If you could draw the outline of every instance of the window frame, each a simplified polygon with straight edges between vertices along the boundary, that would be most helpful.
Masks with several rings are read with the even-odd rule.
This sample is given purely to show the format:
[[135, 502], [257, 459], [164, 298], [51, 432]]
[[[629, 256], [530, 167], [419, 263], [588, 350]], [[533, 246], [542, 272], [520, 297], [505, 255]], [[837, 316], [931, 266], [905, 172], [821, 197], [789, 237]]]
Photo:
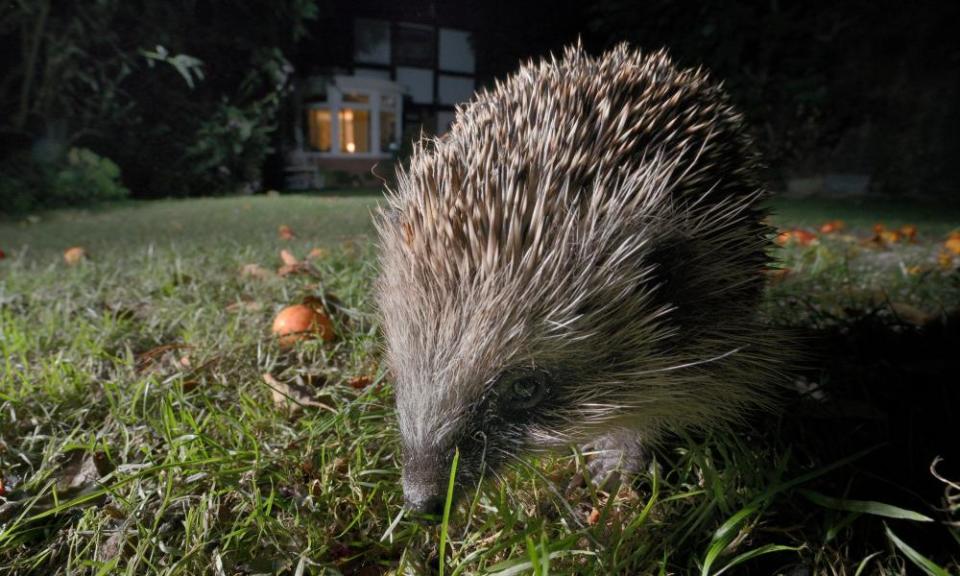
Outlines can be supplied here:
[[[313, 100], [303, 103], [301, 113], [308, 123], [311, 109], [324, 109], [330, 111], [331, 123], [331, 151], [322, 151], [312, 148], [309, 139], [309, 124], [301, 129], [304, 139], [303, 153], [310, 157], [320, 158], [363, 159], [383, 159], [392, 157], [393, 151], [389, 149], [383, 150], [381, 146], [381, 111], [390, 111], [394, 113], [394, 132], [396, 140], [392, 144], [399, 146], [402, 135], [403, 96], [401, 88], [393, 82], [386, 83], [379, 89], [368, 82], [357, 82], [355, 77], [337, 76], [326, 83], [326, 100]], [[368, 134], [369, 152], [347, 152], [341, 150], [341, 117], [343, 110], [369, 110]], [[367, 96], [368, 102], [353, 102], [345, 101], [344, 96], [353, 94]], [[394, 104], [393, 108], [381, 106], [385, 96], [394, 96]]]

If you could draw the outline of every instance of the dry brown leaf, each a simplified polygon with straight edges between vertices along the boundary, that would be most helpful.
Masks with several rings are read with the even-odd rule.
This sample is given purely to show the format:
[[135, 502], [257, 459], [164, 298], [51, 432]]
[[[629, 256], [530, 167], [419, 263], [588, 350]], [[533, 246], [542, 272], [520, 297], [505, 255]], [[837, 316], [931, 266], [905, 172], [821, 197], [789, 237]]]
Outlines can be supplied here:
[[960, 255], [960, 232], [952, 232], [944, 243], [944, 248], [950, 253], [956, 255]]
[[599, 522], [601, 514], [597, 508], [593, 508], [588, 515], [587, 520], [587, 524], [591, 526], [595, 525]]
[[905, 323], [920, 327], [924, 326], [934, 320], [935, 316], [910, 304], [899, 302], [892, 302], [889, 307], [899, 319]]
[[[158, 368], [161, 363], [166, 358], [175, 351], [183, 349], [192, 349], [192, 346], [185, 344], [174, 343], [157, 346], [137, 355], [136, 360], [135, 369], [138, 373]], [[179, 360], [175, 360], [173, 363], [179, 365]]]
[[269, 373], [264, 373], [262, 377], [265, 383], [271, 388], [272, 400], [277, 407], [285, 410], [291, 415], [297, 414], [305, 407], [318, 407], [336, 413], [335, 408], [316, 400], [311, 390], [304, 386], [294, 383], [285, 383], [278, 380]]
[[66, 460], [58, 471], [57, 492], [62, 495], [73, 494], [93, 487], [97, 480], [111, 471], [111, 465], [105, 455], [101, 453], [90, 454], [82, 450], [74, 450], [69, 452]]
[[284, 249], [280, 251], [280, 257], [284, 264], [290, 266], [295, 266], [299, 264], [299, 260], [288, 250]]
[[781, 231], [775, 239], [775, 242], [780, 245], [785, 245], [789, 243], [794, 243], [803, 246], [807, 246], [815, 242], [817, 239], [816, 235], [808, 230], [798, 228], [794, 229]]
[[349, 386], [355, 389], [361, 389], [365, 388], [370, 385], [373, 381], [372, 377], [368, 375], [362, 375], [350, 379], [348, 382]]
[[242, 298], [227, 305], [225, 309], [229, 312], [235, 312], [244, 311], [255, 312], [261, 310], [263, 307], [262, 303], [248, 298]]
[[273, 272], [257, 264], [246, 264], [241, 268], [240, 277], [245, 277], [261, 279], [268, 279], [275, 276]]
[[283, 240], [293, 240], [296, 236], [292, 229], [286, 225], [280, 225], [278, 229], [278, 236]]
[[836, 219], [828, 221], [821, 225], [820, 230], [821, 234], [832, 234], [842, 230], [845, 228], [845, 222], [842, 220]]
[[328, 251], [323, 248], [318, 247], [312, 249], [308, 254], [307, 259], [322, 259], [328, 257]]

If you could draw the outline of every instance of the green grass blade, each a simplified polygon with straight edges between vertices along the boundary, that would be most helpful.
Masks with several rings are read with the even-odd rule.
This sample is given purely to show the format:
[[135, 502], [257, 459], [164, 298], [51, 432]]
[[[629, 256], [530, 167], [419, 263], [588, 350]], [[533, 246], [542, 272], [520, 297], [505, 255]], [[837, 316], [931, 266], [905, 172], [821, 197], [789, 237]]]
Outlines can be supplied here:
[[921, 554], [899, 538], [885, 525], [886, 534], [888, 538], [912, 563], [931, 576], [951, 576], [948, 571], [938, 565]]
[[879, 551], [871, 554], [866, 557], [859, 563], [856, 571], [853, 576], [861, 576], [864, 570], [871, 560], [877, 556], [882, 553]]
[[440, 576], [444, 576], [445, 566], [445, 549], [448, 537], [449, 518], [453, 500], [456, 473], [459, 460], [459, 447], [455, 451], [450, 473], [449, 478], [441, 528], [439, 552], [439, 572]]
[[755, 504], [742, 509], [736, 513], [727, 520], [716, 530], [706, 553], [701, 571], [701, 576], [709, 576], [712, 567], [716, 560], [724, 551], [739, 531], [742, 525], [752, 516], [758, 512], [758, 508]]
[[889, 518], [925, 522], [931, 522], [934, 520], [922, 514], [895, 506], [879, 502], [837, 498], [830, 497], [812, 490], [800, 490], [801, 494], [813, 503], [825, 508], [836, 510], [869, 514]]
[[804, 547], [794, 547], [782, 545], [770, 544], [743, 553], [735, 557], [721, 569], [713, 573], [713, 576], [718, 576], [723, 573], [732, 568], [757, 557], [772, 553], [784, 551], [799, 551]]

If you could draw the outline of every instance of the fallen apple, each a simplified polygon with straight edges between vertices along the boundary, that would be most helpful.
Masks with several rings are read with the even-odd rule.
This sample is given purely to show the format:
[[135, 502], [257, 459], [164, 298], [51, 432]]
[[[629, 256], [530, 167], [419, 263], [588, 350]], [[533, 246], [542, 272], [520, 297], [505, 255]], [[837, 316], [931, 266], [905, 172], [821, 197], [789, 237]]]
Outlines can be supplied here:
[[272, 331], [278, 338], [281, 347], [290, 347], [299, 341], [312, 339], [318, 337], [325, 341], [332, 341], [335, 337], [333, 323], [322, 309], [304, 304], [297, 304], [285, 308], [278, 313], [273, 322]]
[[87, 252], [83, 247], [77, 246], [68, 248], [64, 253], [63, 258], [66, 264], [72, 266], [81, 262], [87, 258]]

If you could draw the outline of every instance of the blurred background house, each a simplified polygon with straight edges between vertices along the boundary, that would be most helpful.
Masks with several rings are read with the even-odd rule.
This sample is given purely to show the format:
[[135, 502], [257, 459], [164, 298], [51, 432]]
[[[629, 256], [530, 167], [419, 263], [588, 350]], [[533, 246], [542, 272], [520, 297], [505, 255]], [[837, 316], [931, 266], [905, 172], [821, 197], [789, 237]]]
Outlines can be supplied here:
[[[118, 191], [142, 198], [262, 192], [266, 190], [375, 185], [390, 179], [420, 134], [442, 134], [453, 119], [455, 107], [478, 89], [510, 74], [524, 61], [557, 53], [578, 40], [594, 55], [625, 41], [644, 51], [666, 47], [679, 66], [703, 66], [722, 81], [752, 130], [766, 161], [771, 188], [793, 195], [919, 197], [960, 203], [960, 34], [960, 2], [851, 1], [757, 2], [746, 0], [532, 0], [521, 2], [505, 0], [240, 0], [228, 3], [186, 0], [74, 2], [18, 2], [0, 16], [0, 61], [6, 73], [0, 86], [0, 191], [18, 208], [86, 203], [92, 197], [113, 197]], [[123, 185], [94, 194], [95, 186], [62, 183], [110, 180]], [[84, 178], [60, 178], [58, 174], [80, 171]]]
[[356, 182], [372, 180], [377, 166], [393, 172], [392, 162], [402, 149], [421, 134], [443, 134], [453, 121], [455, 104], [469, 100], [477, 86], [477, 57], [474, 41], [474, 23], [463, 9], [448, 9], [435, 2], [392, 4], [359, 2], [337, 13], [335, 19], [320, 19], [311, 30], [312, 34], [300, 47], [295, 62], [297, 74], [287, 118], [288, 130], [284, 137], [285, 186], [292, 189], [318, 188], [347, 177]]

